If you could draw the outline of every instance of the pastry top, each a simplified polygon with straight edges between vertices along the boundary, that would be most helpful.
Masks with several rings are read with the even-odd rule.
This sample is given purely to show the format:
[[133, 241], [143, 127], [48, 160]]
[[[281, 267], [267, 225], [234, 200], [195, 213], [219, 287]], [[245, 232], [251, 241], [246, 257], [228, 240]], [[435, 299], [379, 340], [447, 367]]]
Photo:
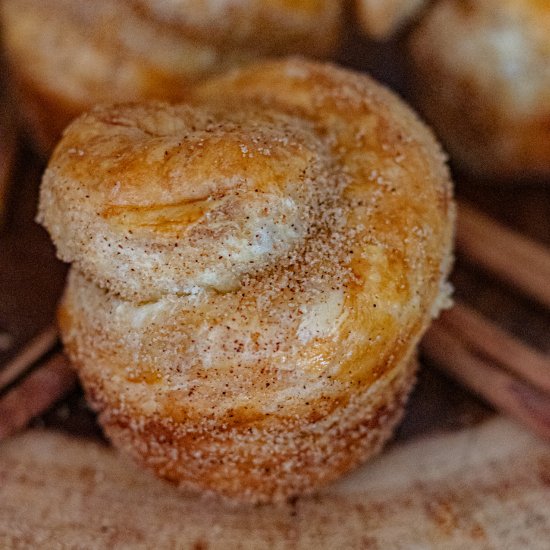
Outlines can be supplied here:
[[[412, 271], [427, 251], [439, 255], [441, 232], [430, 230], [434, 240], [420, 238], [424, 228], [435, 228], [446, 222], [450, 191], [442, 154], [429, 132], [399, 100], [368, 78], [328, 66], [320, 66], [300, 60], [265, 63], [215, 80], [195, 90], [194, 105], [147, 104], [138, 106], [97, 107], [74, 122], [65, 133], [44, 176], [39, 217], [51, 233], [61, 258], [74, 264], [89, 277], [123, 297], [145, 301], [167, 294], [193, 294], [197, 287], [225, 291], [237, 289], [243, 277], [260, 271], [302, 252], [313, 231], [324, 232], [353, 231], [360, 250], [364, 239], [400, 249], [418, 232], [419, 248], [411, 247], [404, 264], [394, 266]], [[359, 262], [364, 252], [344, 251], [341, 262]], [[340, 247], [332, 244], [333, 252], [317, 251], [333, 262]]]
[[[180, 406], [190, 410], [194, 401], [220, 400], [229, 371], [241, 398], [261, 400], [260, 411], [292, 397], [304, 375], [322, 386], [335, 377], [361, 386], [409, 360], [418, 338], [448, 296], [444, 281], [450, 265], [454, 212], [451, 187], [443, 155], [430, 132], [397, 97], [367, 77], [330, 66], [297, 59], [259, 64], [210, 81], [194, 90], [194, 105], [171, 106], [160, 102], [134, 106], [99, 107], [72, 123], [55, 151], [43, 179], [39, 218], [49, 231], [62, 259], [73, 262], [73, 273], [60, 319], [69, 348], [73, 330], [91, 339], [79, 353], [110, 349], [109, 379], [127, 399], [151, 399], [151, 384], [163, 380], [171, 389], [196, 387]], [[127, 394], [124, 376], [139, 380]], [[89, 365], [106, 363], [101, 352]], [[140, 372], [127, 374], [128, 364]], [[112, 370], [122, 376], [119, 387]], [[226, 409], [235, 405], [229, 396]]]
[[479, 93], [491, 99], [491, 103], [499, 104], [494, 108], [508, 118], [536, 117], [550, 112], [550, 3], [546, 0], [480, 0], [474, 1], [440, 0], [432, 9], [415, 33], [413, 47], [417, 59], [431, 59], [431, 67], [439, 65]]

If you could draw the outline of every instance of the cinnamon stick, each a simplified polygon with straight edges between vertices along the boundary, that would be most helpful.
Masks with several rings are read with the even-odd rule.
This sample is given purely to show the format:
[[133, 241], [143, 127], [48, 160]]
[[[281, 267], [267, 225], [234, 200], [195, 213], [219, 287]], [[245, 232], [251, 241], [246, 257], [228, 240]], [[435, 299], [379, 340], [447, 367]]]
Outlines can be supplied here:
[[524, 343], [499, 327], [466, 305], [457, 302], [451, 310], [443, 312], [438, 322], [444, 325], [446, 329], [476, 353], [498, 364], [541, 390], [550, 394], [550, 357]]
[[454, 330], [442, 322], [435, 322], [428, 331], [422, 343], [422, 349], [425, 356], [439, 368], [486, 400], [497, 409], [515, 418], [530, 428], [533, 432], [550, 441], [550, 396], [503, 369], [497, 362], [479, 355], [476, 349], [467, 345]]
[[76, 383], [76, 376], [67, 359], [61, 352], [53, 356], [29, 375], [16, 387], [0, 399], [0, 441], [22, 429], [35, 417], [44, 412], [73, 389]]
[[458, 251], [473, 263], [482, 267], [506, 282], [512, 285], [542, 304], [550, 308], [550, 251], [542, 245], [532, 241], [495, 222], [466, 204], [461, 202], [459, 206], [457, 225], [456, 243]]
[[0, 369], [0, 393], [26, 371], [31, 368], [33, 364], [54, 348], [58, 341], [57, 330], [54, 325], [49, 325], [20, 350], [18, 354], [15, 358]]

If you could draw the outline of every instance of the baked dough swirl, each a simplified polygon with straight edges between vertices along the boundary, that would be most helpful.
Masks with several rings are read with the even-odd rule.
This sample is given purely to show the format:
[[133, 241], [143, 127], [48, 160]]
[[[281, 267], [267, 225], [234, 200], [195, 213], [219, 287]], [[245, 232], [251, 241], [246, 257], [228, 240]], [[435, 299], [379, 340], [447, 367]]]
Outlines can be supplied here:
[[31, 136], [43, 152], [50, 152], [67, 124], [77, 115], [101, 102], [136, 101], [151, 98], [167, 100], [183, 99], [189, 85], [211, 75], [265, 56], [279, 56], [295, 53], [319, 57], [331, 55], [337, 47], [342, 16], [342, 0], [96, 0], [90, 1], [60, 0], [4, 0], [0, 3], [6, 59]]
[[401, 415], [414, 378], [416, 345], [431, 320], [448, 299], [447, 274], [450, 266], [454, 213], [451, 185], [442, 152], [430, 132], [398, 98], [369, 78], [328, 65], [295, 59], [265, 63], [230, 73], [197, 87], [189, 105], [159, 103], [98, 107], [71, 124], [50, 161], [41, 189], [39, 220], [49, 230], [63, 260], [73, 262], [59, 316], [63, 341], [111, 441], [161, 476], [188, 490], [249, 502], [276, 501], [314, 490], [339, 476], [381, 449]]

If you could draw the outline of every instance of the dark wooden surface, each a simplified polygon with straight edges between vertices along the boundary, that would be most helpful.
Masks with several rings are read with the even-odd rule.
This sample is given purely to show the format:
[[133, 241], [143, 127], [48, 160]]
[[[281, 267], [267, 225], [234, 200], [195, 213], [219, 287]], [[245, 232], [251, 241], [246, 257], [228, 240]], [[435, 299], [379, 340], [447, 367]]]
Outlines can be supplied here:
[[[66, 267], [55, 259], [53, 248], [44, 230], [34, 223], [38, 187], [44, 166], [27, 145], [20, 153], [10, 199], [8, 224], [0, 234], [0, 368], [19, 347], [53, 319], [57, 301], [62, 290]], [[526, 299], [488, 275], [465, 264], [458, 258], [452, 279], [456, 288], [456, 295], [522, 338], [550, 353], [550, 313]], [[396, 436], [400, 440], [435, 431], [457, 429], [477, 422], [493, 413], [483, 403], [428, 365], [423, 365], [419, 374], [419, 381], [409, 403], [407, 414]], [[463, 177], [456, 177], [456, 193], [502, 222], [526, 235], [550, 246], [550, 182], [527, 186], [480, 185]], [[406, 86], [400, 72], [387, 69], [403, 62], [395, 48], [388, 46], [369, 47], [350, 34], [341, 61], [356, 68], [368, 66], [377, 77], [387, 80], [405, 96]], [[84, 436], [100, 437], [100, 431], [78, 390], [36, 422]]]

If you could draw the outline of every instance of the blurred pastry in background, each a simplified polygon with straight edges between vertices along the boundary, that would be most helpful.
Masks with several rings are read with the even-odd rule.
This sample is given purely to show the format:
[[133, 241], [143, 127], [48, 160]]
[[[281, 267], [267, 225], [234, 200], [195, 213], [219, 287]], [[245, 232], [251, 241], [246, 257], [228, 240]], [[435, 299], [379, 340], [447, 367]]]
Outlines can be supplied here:
[[268, 2], [264, 0], [220, 0], [212, 3], [202, 0], [96, 0], [92, 2], [68, 0], [4, 0], [0, 5], [6, 56], [17, 99], [30, 135], [42, 153], [49, 154], [66, 125], [78, 114], [101, 102], [136, 101], [151, 98], [173, 100], [185, 97], [187, 85], [210, 75], [264, 56], [276, 56], [295, 53], [318, 57], [328, 56], [337, 49], [343, 2], [331, 0], [279, 0]]
[[365, 33], [371, 38], [377, 40], [388, 40], [396, 33], [405, 27], [420, 11], [422, 7], [426, 5], [427, 0], [356, 0], [357, 12], [359, 22]]
[[442, 0], [436, 3], [412, 36], [411, 47], [415, 99], [422, 112], [435, 129], [459, 167], [483, 179], [531, 180], [550, 176], [550, 2], [543, 0]]

